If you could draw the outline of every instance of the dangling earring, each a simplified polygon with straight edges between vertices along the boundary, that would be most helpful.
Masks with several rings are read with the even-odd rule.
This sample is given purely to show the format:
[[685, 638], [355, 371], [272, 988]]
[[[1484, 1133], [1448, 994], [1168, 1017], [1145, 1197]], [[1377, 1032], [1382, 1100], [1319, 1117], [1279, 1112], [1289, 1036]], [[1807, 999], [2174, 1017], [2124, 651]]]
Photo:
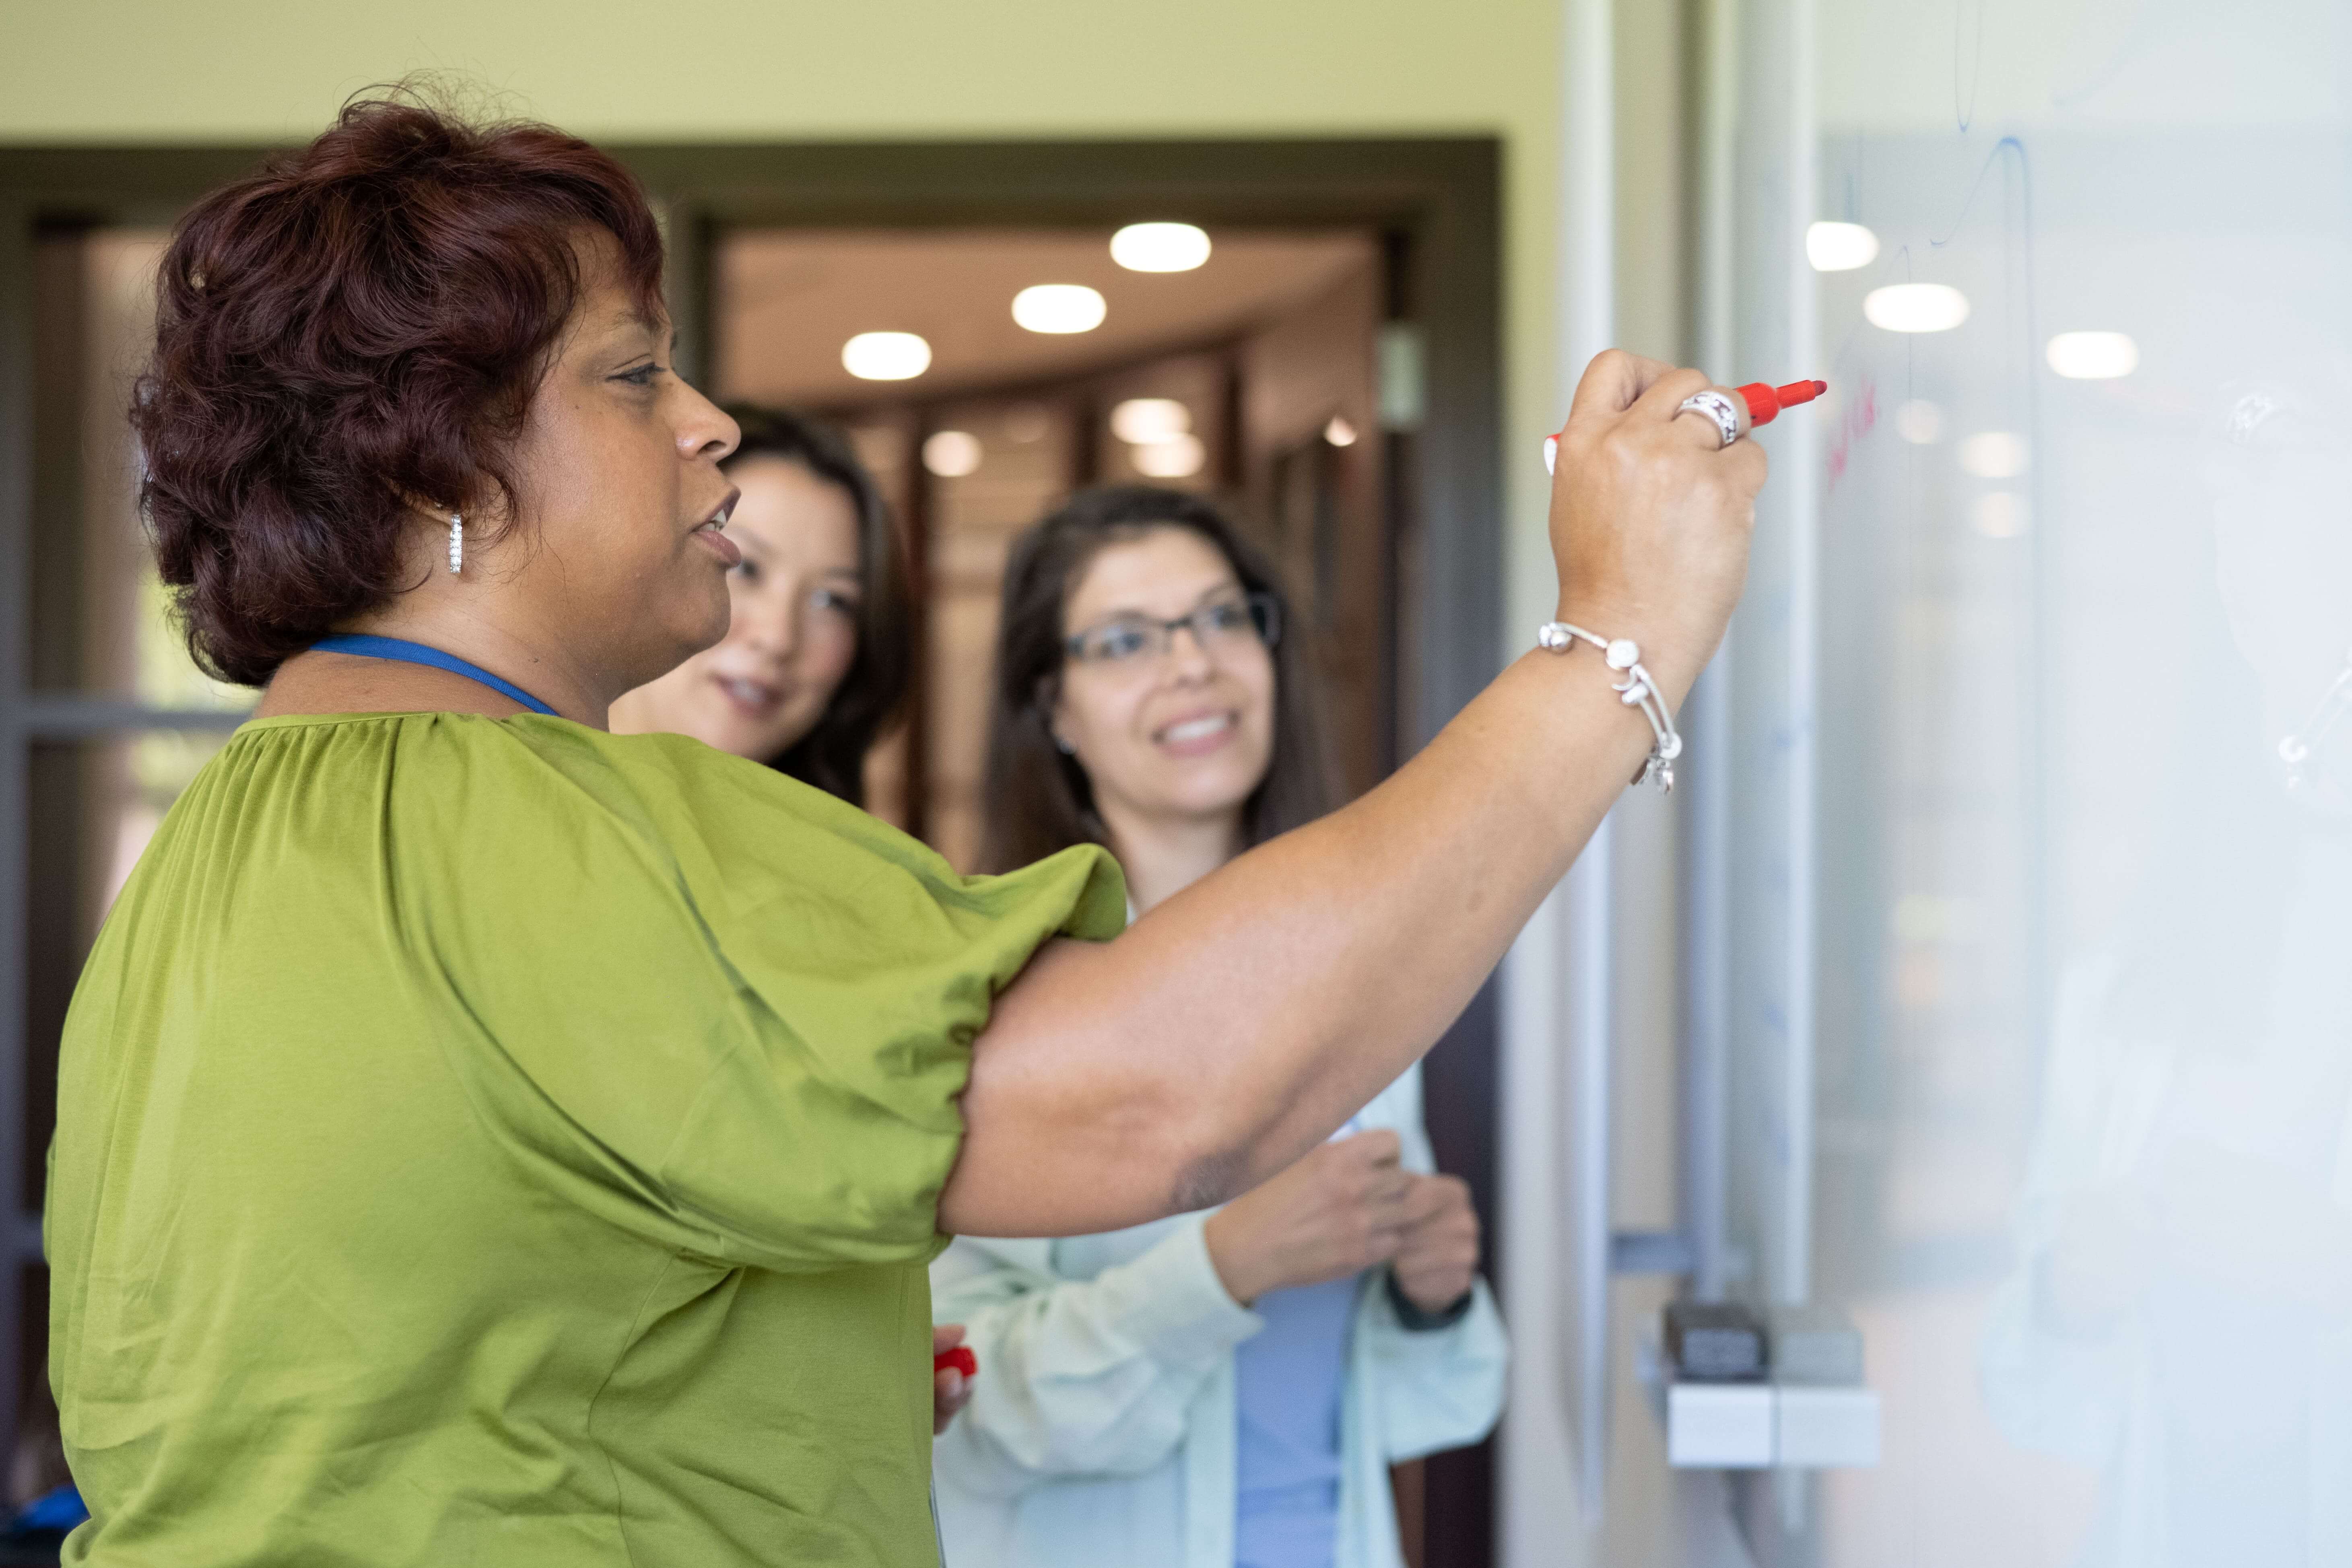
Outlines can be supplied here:
[[453, 513], [450, 518], [450, 527], [448, 542], [448, 569], [451, 574], [459, 574], [462, 568], [464, 534], [461, 514]]
[[1059, 752], [1066, 755], [1075, 755], [1075, 746], [1057, 732], [1053, 735], [1054, 742]]

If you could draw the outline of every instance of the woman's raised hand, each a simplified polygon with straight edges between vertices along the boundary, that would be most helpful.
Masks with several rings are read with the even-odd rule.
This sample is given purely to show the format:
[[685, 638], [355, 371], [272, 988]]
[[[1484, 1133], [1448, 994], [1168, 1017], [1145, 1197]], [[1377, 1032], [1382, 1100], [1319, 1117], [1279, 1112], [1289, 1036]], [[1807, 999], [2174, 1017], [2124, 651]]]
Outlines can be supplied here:
[[1677, 416], [1681, 402], [1711, 384], [1706, 375], [1612, 349], [1593, 358], [1580, 383], [1560, 443], [1550, 500], [1549, 533], [1559, 578], [1559, 616], [1607, 637], [1633, 638], [1675, 702], [1717, 646], [1744, 583], [1756, 497], [1766, 477], [1767, 455], [1753, 440], [1722, 447], [1718, 428], [1703, 416]]
[[1245, 1305], [1270, 1290], [1308, 1285], [1353, 1274], [1394, 1258], [1411, 1215], [1407, 1200], [1419, 1178], [1401, 1168], [1399, 1135], [1383, 1129], [1319, 1145], [1288, 1168], [1228, 1205], [1207, 1222], [1206, 1238], [1212, 1262], [1231, 1297]]

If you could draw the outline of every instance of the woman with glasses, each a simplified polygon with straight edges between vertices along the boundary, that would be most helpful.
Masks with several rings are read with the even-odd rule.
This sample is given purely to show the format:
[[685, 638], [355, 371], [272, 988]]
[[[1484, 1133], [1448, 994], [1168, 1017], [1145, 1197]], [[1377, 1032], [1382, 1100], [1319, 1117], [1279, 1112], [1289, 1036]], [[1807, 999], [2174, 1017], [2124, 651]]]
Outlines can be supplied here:
[[[967, 1321], [984, 1369], [971, 1407], [936, 1449], [943, 1532], [954, 1567], [1395, 1568], [1402, 1563], [1387, 1474], [1390, 1464], [1480, 1438], [1500, 1412], [1506, 1345], [1477, 1267], [1478, 1230], [1464, 1183], [1433, 1173], [1415, 1067], [1353, 1115], [1337, 1138], [1226, 1207], [1066, 1240], [958, 1240], [933, 1267], [935, 1315]], [[990, 858], [1010, 868], [1084, 842], [1108, 845], [1127, 870], [1133, 908], [1145, 914], [1242, 852], [1324, 813], [1330, 804], [1302, 656], [1284, 632], [1280, 586], [1213, 506], [1179, 491], [1128, 487], [1082, 494], [1023, 539], [1007, 571], [990, 758]]]

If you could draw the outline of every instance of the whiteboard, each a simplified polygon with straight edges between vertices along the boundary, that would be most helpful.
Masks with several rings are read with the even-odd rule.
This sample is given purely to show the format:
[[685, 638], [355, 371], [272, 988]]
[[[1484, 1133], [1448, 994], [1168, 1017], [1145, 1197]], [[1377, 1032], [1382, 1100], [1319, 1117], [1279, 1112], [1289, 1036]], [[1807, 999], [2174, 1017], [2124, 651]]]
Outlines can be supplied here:
[[1862, 1325], [1886, 1420], [1880, 1468], [1749, 1486], [1743, 1519], [1759, 1559], [1842, 1564], [2352, 1563], [2352, 6], [2338, 0], [1767, 0], [1739, 8], [1734, 234], [1736, 380], [1824, 376], [1832, 397], [1762, 433], [1773, 454], [1750, 592], [1731, 636], [1730, 1221], [1755, 1300], [1829, 1300]]

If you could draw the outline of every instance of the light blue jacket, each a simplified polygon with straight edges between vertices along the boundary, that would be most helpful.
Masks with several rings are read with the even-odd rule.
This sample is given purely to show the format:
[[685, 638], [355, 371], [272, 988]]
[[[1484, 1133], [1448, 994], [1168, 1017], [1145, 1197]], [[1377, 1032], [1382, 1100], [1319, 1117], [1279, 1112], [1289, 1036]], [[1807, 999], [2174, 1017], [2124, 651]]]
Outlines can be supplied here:
[[[1208, 1258], [1202, 1212], [1107, 1235], [1065, 1241], [957, 1239], [932, 1267], [934, 1321], [966, 1323], [982, 1368], [973, 1400], [935, 1446], [938, 1498], [948, 1568], [1233, 1568], [1236, 1494], [1234, 1350], [1263, 1321], [1228, 1297]], [[1507, 1350], [1500, 1321], [1483, 1279], [1469, 1314], [1450, 1328], [1414, 1333], [1397, 1321], [1377, 1270], [1360, 1280], [1342, 1406], [1342, 1475], [1335, 1568], [1403, 1568], [1387, 1469], [1391, 1464], [1479, 1440], [1501, 1411]], [[1397, 1130], [1408, 1168], [1431, 1171], [1416, 1068], [1377, 1098], [1356, 1121], [1361, 1130]]]

